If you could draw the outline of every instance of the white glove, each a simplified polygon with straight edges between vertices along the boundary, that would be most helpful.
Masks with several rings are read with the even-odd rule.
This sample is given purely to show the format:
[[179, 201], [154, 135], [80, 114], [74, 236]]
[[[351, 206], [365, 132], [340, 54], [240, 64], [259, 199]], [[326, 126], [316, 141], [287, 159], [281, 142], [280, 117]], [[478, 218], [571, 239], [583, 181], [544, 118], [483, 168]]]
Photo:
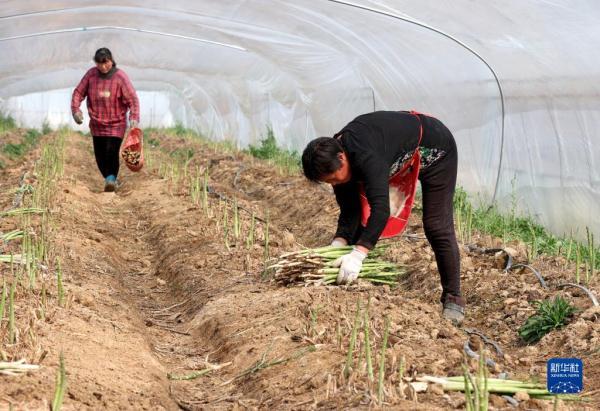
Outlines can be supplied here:
[[356, 280], [361, 270], [363, 261], [367, 256], [366, 254], [355, 248], [353, 251], [335, 260], [333, 264], [334, 267], [340, 267], [336, 282], [339, 284], [350, 284]]
[[130, 128], [137, 128], [138, 126], [138, 122], [135, 120], [130, 120]]
[[83, 122], [83, 115], [81, 111], [79, 111], [75, 113], [74, 112], [73, 117], [74, 121], [78, 124], [82, 124]]
[[347, 245], [347, 243], [345, 239], [337, 237], [331, 242], [330, 246], [335, 247], [343, 247]]

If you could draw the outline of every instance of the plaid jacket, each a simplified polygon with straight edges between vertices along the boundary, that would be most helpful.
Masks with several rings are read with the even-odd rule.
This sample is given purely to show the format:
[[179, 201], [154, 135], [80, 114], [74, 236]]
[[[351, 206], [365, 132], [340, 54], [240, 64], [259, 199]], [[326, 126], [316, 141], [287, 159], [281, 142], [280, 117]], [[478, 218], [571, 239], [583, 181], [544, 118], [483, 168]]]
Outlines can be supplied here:
[[139, 121], [139, 102], [136, 92], [124, 70], [117, 69], [109, 78], [102, 78], [99, 70], [93, 66], [84, 76], [73, 92], [71, 104], [71, 108], [73, 115], [80, 110], [81, 102], [87, 97], [86, 103], [90, 117], [89, 125], [92, 136], [108, 136], [123, 137], [127, 126], [126, 121], [126, 115], [128, 108], [130, 112], [129, 119]]

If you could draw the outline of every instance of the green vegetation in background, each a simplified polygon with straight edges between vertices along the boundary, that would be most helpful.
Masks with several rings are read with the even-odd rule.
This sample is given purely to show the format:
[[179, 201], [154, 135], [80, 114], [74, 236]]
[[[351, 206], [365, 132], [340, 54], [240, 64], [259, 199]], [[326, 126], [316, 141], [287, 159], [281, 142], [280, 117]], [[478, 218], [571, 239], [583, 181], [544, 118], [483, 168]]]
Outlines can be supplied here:
[[256, 146], [250, 145], [248, 148], [248, 152], [253, 156], [257, 158], [267, 160], [284, 170], [289, 174], [291, 174], [299, 171], [300, 167], [300, 155], [295, 151], [288, 151], [277, 146], [277, 142], [272, 128], [268, 125], [267, 130], [267, 136], [260, 141], [260, 145]]
[[546, 334], [567, 324], [569, 318], [575, 313], [576, 309], [567, 301], [558, 295], [553, 300], [535, 301], [531, 303], [537, 310], [536, 314], [529, 317], [524, 324], [518, 331], [520, 337], [528, 344], [532, 344], [537, 342]]
[[179, 147], [169, 152], [170, 157], [174, 158], [175, 159], [179, 162], [185, 163], [189, 160], [194, 156], [194, 149], [190, 147]]
[[593, 234], [586, 226], [587, 241], [583, 243], [575, 240], [572, 231], [569, 237], [560, 238], [550, 233], [542, 226], [536, 223], [530, 218], [521, 217], [517, 216], [517, 201], [513, 182], [513, 192], [510, 210], [508, 214], [503, 214], [495, 207], [474, 207], [469, 200], [466, 192], [462, 188], [457, 188], [454, 199], [454, 211], [456, 223], [456, 229], [459, 239], [465, 243], [471, 242], [473, 232], [476, 230], [481, 233], [488, 234], [501, 239], [505, 244], [511, 241], [521, 241], [527, 245], [527, 255], [529, 262], [537, 258], [540, 254], [562, 256], [568, 261], [576, 262], [575, 282], [580, 283], [582, 278], [587, 285], [596, 278], [597, 271], [600, 267], [599, 250]]
[[51, 133], [53, 131], [46, 119], [42, 124], [42, 128], [41, 132], [43, 136], [44, 135]]
[[38, 141], [41, 136], [40, 132], [34, 129], [29, 129], [26, 133], [24, 139], [21, 143], [8, 143], [2, 146], [2, 151], [6, 154], [13, 160], [23, 156], [28, 150], [36, 145]]
[[[163, 128], [149, 127], [143, 129], [144, 135], [147, 135], [157, 133], [161, 133], [183, 137], [193, 137], [205, 140], [204, 136], [192, 129], [184, 127], [181, 123], [176, 123], [174, 127]], [[153, 140], [158, 143], [158, 140], [154, 139]]]
[[159, 146], [160, 145], [160, 141], [158, 139], [150, 137], [151, 138], [148, 138], [147, 142], [151, 147], [155, 148]]
[[[298, 172], [300, 168], [300, 155], [295, 151], [288, 151], [277, 146], [277, 142], [271, 127], [267, 127], [267, 134], [257, 146], [250, 145], [247, 150], [242, 150], [257, 158], [268, 161], [278, 167], [283, 172], [290, 174]], [[211, 146], [229, 152], [235, 152], [240, 151], [234, 141], [226, 140], [216, 142], [209, 140], [200, 133], [185, 127], [178, 122], [174, 127], [166, 128], [145, 128], [144, 133], [148, 138], [147, 142], [154, 147], [159, 147], [161, 143], [160, 139], [150, 136], [156, 133], [163, 133], [169, 135], [174, 135], [179, 137], [194, 138], [201, 140]], [[170, 153], [171, 156], [185, 161], [189, 159], [193, 156], [193, 150], [190, 154], [190, 149], [177, 149]]]
[[2, 113], [0, 113], [0, 134], [14, 129], [16, 128], [16, 124], [14, 120], [11, 116], [6, 116]]
[[[42, 129], [42, 133], [35, 129], [27, 129], [27, 130], [22, 142], [18, 143], [8, 143], [0, 146], [0, 151], [11, 159], [14, 160], [26, 155], [27, 151], [36, 146], [41, 136], [52, 131], [47, 122], [44, 122]], [[13, 118], [0, 113], [0, 134], [17, 129], [16, 124]], [[0, 161], [0, 168], [4, 168], [4, 163]]]

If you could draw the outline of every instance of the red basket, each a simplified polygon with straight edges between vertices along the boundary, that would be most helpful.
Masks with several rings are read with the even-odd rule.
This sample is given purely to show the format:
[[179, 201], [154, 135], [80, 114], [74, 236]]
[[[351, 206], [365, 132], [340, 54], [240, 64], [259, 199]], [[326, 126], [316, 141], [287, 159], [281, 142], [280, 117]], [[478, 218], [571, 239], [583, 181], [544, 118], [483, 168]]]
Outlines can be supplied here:
[[[132, 171], [136, 172], [141, 170], [144, 164], [143, 145], [143, 131], [139, 128], [131, 128], [125, 139], [125, 140], [121, 147], [120, 153], [125, 162], [126, 166]], [[134, 159], [135, 155], [131, 153], [139, 153], [139, 157]]]

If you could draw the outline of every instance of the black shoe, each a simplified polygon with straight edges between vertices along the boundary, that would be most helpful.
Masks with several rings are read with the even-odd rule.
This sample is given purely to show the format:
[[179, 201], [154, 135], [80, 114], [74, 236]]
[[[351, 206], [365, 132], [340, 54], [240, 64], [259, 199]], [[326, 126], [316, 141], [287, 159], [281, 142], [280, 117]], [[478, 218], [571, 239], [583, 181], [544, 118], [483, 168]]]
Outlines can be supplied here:
[[465, 310], [463, 306], [452, 302], [445, 302], [443, 305], [442, 317], [451, 321], [456, 325], [461, 325], [464, 319], [464, 314]]

